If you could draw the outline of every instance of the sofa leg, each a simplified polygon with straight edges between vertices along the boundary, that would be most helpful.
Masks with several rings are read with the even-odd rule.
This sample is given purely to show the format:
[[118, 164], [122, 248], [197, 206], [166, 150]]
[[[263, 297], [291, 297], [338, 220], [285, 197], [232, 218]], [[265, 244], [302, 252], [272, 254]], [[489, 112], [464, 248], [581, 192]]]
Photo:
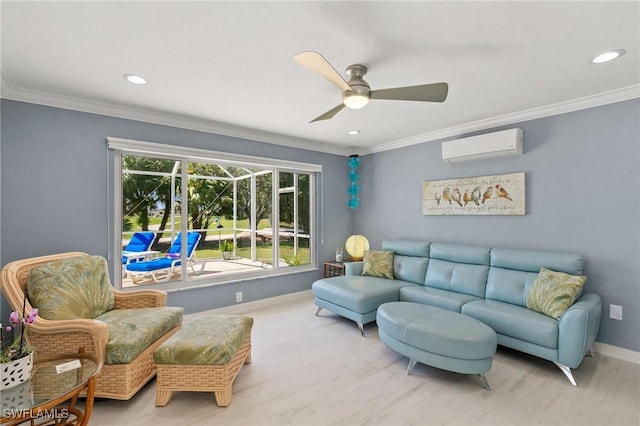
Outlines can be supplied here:
[[409, 375], [411, 375], [413, 369], [417, 362], [416, 360], [410, 358], [406, 374]]
[[481, 374], [478, 374], [479, 379], [481, 384], [484, 389], [490, 391], [491, 389], [485, 376], [482, 372]]
[[361, 336], [364, 337], [365, 337], [365, 333], [363, 324], [361, 323], [357, 323], [359, 329], [361, 333]]
[[315, 316], [318, 316], [320, 312], [323, 308], [319, 306], [317, 309], [317, 312], [316, 310]]
[[557, 362], [553, 361], [555, 365], [556, 364], [566, 376], [568, 378], [572, 385], [577, 386], [577, 384], [573, 377], [572, 373], [570, 368], [564, 365]]
[[589, 348], [585, 355], [588, 357], [593, 358], [594, 356], [591, 348]]

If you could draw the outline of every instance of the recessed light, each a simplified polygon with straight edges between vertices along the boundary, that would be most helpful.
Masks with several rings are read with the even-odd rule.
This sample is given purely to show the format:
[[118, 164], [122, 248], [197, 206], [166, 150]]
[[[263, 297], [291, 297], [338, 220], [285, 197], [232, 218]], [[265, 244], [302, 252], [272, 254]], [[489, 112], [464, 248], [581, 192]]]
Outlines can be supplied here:
[[597, 64], [608, 62], [618, 58], [623, 55], [627, 52], [623, 49], [616, 49], [610, 51], [604, 52], [598, 55], [591, 60], [592, 63]]
[[146, 78], [139, 75], [133, 74], [124, 74], [123, 77], [124, 79], [133, 84], [139, 85], [143, 85], [147, 84], [148, 80]]
[[356, 135], [360, 133], [360, 131], [358, 130], [349, 130], [348, 133], [350, 135]]

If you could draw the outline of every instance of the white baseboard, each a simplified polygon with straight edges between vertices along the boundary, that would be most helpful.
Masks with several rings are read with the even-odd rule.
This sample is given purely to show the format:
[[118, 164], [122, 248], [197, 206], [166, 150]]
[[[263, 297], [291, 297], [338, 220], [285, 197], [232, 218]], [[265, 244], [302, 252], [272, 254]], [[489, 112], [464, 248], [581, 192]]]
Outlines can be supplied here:
[[640, 364], [640, 352], [635, 351], [603, 343], [598, 342], [594, 342], [592, 349], [595, 352], [637, 364]]
[[[191, 314], [185, 316], [185, 320], [189, 319], [193, 316], [205, 313], [210, 314], [240, 314], [249, 312], [253, 310], [276, 304], [308, 297], [312, 297], [311, 290], [304, 290], [304, 291], [287, 294], [234, 305]], [[592, 347], [592, 351], [602, 354], [640, 365], [640, 352], [635, 351], [599, 342], [595, 342]]]
[[241, 314], [272, 305], [286, 302], [303, 298], [312, 297], [311, 289], [287, 294], [244, 303], [239, 303], [237, 304], [192, 314], [185, 315], [185, 320], [197, 315], [206, 314]]

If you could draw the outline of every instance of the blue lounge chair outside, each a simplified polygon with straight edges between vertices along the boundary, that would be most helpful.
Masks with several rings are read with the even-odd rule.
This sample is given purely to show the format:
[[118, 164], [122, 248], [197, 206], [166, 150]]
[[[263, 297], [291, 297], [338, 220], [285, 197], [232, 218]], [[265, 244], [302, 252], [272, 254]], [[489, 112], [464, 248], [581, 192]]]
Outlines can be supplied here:
[[122, 275], [125, 276], [126, 272], [126, 265], [140, 261], [149, 260], [149, 253], [147, 253], [150, 249], [156, 237], [155, 232], [135, 232], [131, 239], [123, 251], [122, 260]]
[[[181, 264], [182, 234], [178, 233], [176, 238], [164, 257], [161, 257], [147, 261], [131, 263], [126, 266], [127, 271], [133, 276], [145, 275], [149, 274], [155, 282], [167, 282], [176, 270]], [[187, 261], [193, 272], [197, 273], [195, 266], [196, 261], [195, 250], [201, 238], [201, 234], [194, 232], [188, 232], [187, 237]]]
[[[155, 239], [156, 235], [154, 232], [137, 232], [133, 234], [131, 239], [123, 251], [125, 253], [138, 253], [148, 251], [151, 247]], [[140, 259], [135, 257], [122, 255], [122, 264], [125, 265], [129, 263], [133, 263]]]

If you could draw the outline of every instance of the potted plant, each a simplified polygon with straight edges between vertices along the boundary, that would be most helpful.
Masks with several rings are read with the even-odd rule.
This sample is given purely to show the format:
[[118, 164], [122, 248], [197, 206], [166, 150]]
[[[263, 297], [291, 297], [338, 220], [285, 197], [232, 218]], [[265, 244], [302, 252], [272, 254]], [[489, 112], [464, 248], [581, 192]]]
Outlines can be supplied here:
[[33, 353], [32, 349], [27, 342], [25, 336], [28, 326], [36, 321], [38, 314], [38, 310], [34, 309], [25, 315], [26, 305], [26, 297], [23, 305], [22, 316], [15, 311], [9, 315], [9, 321], [6, 325], [0, 324], [0, 365], [0, 389], [7, 389], [18, 385], [30, 378], [32, 363], [33, 365]]
[[230, 259], [235, 248], [235, 243], [231, 240], [221, 240], [219, 246], [222, 253], [222, 256], [224, 260], [228, 260]]

